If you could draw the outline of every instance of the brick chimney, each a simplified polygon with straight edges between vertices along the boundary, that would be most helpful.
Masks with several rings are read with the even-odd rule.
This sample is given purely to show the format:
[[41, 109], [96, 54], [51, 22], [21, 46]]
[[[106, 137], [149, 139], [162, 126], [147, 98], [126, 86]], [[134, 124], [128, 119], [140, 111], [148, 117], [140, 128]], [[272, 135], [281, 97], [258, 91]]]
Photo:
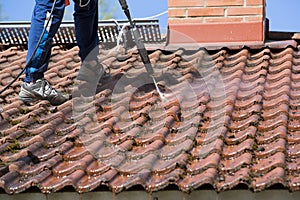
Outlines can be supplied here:
[[184, 34], [194, 42], [207, 44], [208, 43], [220, 44], [229, 43], [240, 43], [259, 42], [263, 43], [265, 38], [265, 0], [168, 0], [168, 5], [169, 17], [168, 21], [169, 29], [169, 40], [170, 44], [179, 43], [188, 43], [192, 41], [181, 36]]

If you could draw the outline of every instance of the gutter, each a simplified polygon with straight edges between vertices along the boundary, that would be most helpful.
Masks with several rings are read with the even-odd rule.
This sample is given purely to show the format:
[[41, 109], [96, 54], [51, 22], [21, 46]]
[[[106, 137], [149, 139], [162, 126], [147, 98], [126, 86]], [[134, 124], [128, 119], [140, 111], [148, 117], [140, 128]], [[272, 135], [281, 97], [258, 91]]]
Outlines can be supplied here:
[[207, 200], [283, 200], [300, 200], [300, 191], [291, 193], [287, 190], [281, 189], [271, 189], [256, 193], [250, 190], [243, 189], [241, 190], [232, 190], [221, 192], [217, 192], [213, 190], [207, 189], [201, 190], [195, 190], [188, 194], [177, 190], [165, 190], [151, 193], [151, 194], [144, 191], [125, 191], [118, 194], [115, 194], [109, 191], [97, 191], [80, 194], [76, 192], [58, 192], [50, 194], [44, 194], [40, 192], [29, 192], [11, 195], [7, 194], [0, 194], [0, 199], [3, 200], [55, 200], [59, 199], [60, 200], [196, 200], [200, 199]]

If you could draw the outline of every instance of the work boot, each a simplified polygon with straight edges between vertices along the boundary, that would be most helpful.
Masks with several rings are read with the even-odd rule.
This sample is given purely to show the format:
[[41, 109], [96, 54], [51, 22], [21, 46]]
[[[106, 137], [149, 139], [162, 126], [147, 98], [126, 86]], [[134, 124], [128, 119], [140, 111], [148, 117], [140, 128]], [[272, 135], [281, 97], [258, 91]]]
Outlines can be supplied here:
[[77, 79], [81, 81], [85, 81], [91, 83], [98, 83], [98, 82], [100, 78], [103, 74], [104, 73], [104, 69], [102, 65], [96, 60], [92, 60], [88, 61], [84, 61], [81, 66], [79, 70]]
[[27, 104], [29, 103], [33, 103], [38, 100], [47, 100], [49, 101], [51, 105], [59, 105], [63, 103], [69, 99], [69, 95], [65, 95], [58, 91], [53, 88], [52, 87], [49, 83], [49, 82], [44, 79], [38, 79], [35, 83], [31, 84], [26, 83], [22, 83], [21, 88], [19, 95], [19, 99], [23, 101], [23, 102]]
[[105, 70], [102, 64], [98, 62], [97, 58], [96, 60], [84, 61], [79, 70], [77, 80], [86, 82], [90, 84], [95, 84], [93, 85], [97, 86], [108, 83], [111, 79], [112, 78], [109, 70], [110, 69]]

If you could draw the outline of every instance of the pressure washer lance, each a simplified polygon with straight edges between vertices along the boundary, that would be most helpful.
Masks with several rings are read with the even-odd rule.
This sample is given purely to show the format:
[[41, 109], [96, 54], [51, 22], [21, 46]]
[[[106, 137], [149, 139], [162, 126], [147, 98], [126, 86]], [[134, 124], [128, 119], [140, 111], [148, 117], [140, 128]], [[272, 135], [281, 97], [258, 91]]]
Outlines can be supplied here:
[[138, 30], [132, 20], [131, 16], [126, 0], [119, 0], [119, 2], [125, 14], [129, 21], [136, 45], [139, 53], [141, 57], [143, 63], [148, 73], [152, 78], [153, 82], [158, 93], [162, 100], [166, 99], [165, 98], [164, 95], [160, 90], [156, 81], [154, 77], [154, 71], [149, 58], [147, 51], [138, 31]]

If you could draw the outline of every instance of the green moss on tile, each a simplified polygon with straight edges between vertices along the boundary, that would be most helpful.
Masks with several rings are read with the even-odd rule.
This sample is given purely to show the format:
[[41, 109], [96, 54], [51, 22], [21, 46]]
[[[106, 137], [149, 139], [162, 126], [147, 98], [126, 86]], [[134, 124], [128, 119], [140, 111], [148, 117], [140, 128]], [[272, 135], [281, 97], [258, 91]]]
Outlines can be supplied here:
[[6, 150], [12, 153], [15, 153], [19, 151], [20, 149], [20, 144], [18, 140], [16, 139], [14, 139], [10, 145], [6, 148]]
[[14, 126], [22, 122], [20, 121], [22, 120], [13, 120], [9, 123]]

